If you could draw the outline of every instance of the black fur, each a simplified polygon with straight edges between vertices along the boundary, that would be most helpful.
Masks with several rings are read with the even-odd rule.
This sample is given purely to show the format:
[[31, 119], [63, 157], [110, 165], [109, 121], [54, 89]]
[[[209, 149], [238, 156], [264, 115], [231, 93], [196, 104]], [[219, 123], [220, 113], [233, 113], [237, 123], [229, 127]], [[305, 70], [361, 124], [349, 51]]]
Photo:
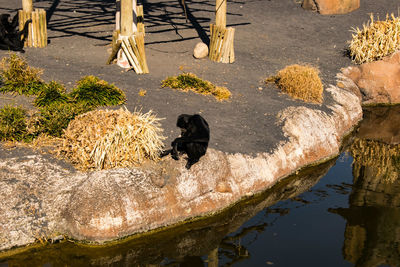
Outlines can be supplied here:
[[10, 23], [9, 19], [10, 15], [8, 14], [0, 14], [0, 49], [7, 50], [19, 51], [24, 52], [23, 48], [25, 40], [28, 34], [29, 24], [33, 20], [27, 20], [22, 31], [17, 31], [18, 21], [18, 12], [14, 17]]
[[165, 156], [171, 153], [172, 159], [179, 160], [179, 152], [187, 153], [188, 159], [186, 166], [188, 170], [194, 164], [199, 161], [200, 157], [204, 156], [207, 149], [210, 136], [210, 131], [209, 126], [205, 119], [201, 116], [197, 114], [193, 115], [183, 114], [178, 117], [177, 122], [177, 127], [181, 128], [181, 137], [176, 138], [171, 144], [172, 149], [164, 151], [161, 156]]

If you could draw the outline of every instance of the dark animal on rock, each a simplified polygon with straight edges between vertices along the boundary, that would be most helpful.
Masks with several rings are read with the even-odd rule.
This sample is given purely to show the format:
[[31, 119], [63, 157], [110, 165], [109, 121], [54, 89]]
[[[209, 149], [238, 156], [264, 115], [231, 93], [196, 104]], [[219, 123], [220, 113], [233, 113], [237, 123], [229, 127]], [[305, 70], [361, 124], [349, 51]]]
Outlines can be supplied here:
[[165, 156], [171, 154], [172, 158], [178, 161], [179, 157], [178, 152], [186, 153], [188, 157], [186, 168], [190, 169], [192, 165], [199, 161], [200, 157], [205, 155], [208, 146], [210, 135], [210, 131], [209, 126], [205, 119], [201, 116], [197, 114], [191, 115], [183, 114], [178, 117], [176, 126], [181, 129], [181, 136], [177, 138], [171, 143], [172, 149], [164, 151], [161, 156]]
[[23, 48], [25, 40], [28, 34], [29, 24], [33, 21], [30, 19], [26, 22], [22, 31], [17, 31], [18, 21], [18, 14], [16, 14], [10, 23], [9, 19], [10, 15], [8, 14], [0, 14], [0, 49], [7, 50], [19, 51], [24, 52]]

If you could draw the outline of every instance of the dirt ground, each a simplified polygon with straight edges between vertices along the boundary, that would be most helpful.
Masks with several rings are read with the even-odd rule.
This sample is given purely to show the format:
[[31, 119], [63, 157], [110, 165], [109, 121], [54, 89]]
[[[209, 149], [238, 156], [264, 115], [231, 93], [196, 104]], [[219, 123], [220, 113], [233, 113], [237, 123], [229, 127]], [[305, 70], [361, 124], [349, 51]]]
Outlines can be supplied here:
[[[284, 139], [276, 118], [277, 112], [289, 106], [306, 105], [282, 94], [272, 85], [265, 85], [263, 80], [288, 65], [298, 63], [309, 63], [319, 68], [324, 85], [335, 84], [335, 76], [341, 68], [353, 64], [346, 55], [347, 43], [351, 38], [351, 29], [368, 21], [370, 12], [384, 19], [386, 13], [398, 13], [399, 2], [391, 0], [361, 0], [361, 8], [346, 15], [321, 15], [301, 8], [301, 0], [238, 0], [228, 1], [227, 25], [236, 28], [234, 45], [236, 60], [233, 64], [216, 63], [207, 59], [197, 60], [192, 57], [194, 45], [201, 41], [209, 41], [209, 24], [215, 21], [215, 1], [207, 0], [196, 1], [186, 0], [188, 15], [187, 23], [179, 0], [143, 0], [138, 2], [144, 5], [146, 36], [146, 53], [150, 74], [138, 75], [133, 71], [125, 71], [116, 65], [106, 65], [114, 23], [115, 0], [36, 0], [33, 7], [47, 9], [49, 45], [43, 49], [27, 48], [23, 55], [31, 66], [39, 67], [44, 70], [43, 78], [47, 81], [56, 80], [70, 88], [84, 75], [95, 75], [120, 87], [127, 95], [126, 107], [130, 110], [138, 109], [146, 112], [151, 109], [160, 117], [164, 118], [162, 125], [168, 138], [165, 143], [169, 144], [179, 133], [175, 125], [177, 115], [184, 113], [201, 113], [210, 124], [211, 132], [210, 147], [227, 152], [238, 152], [251, 154], [271, 150], [280, 141]], [[214, 98], [191, 93], [178, 92], [169, 88], [161, 88], [160, 83], [167, 76], [179, 74], [183, 71], [191, 72], [218, 85], [226, 86], [233, 94], [232, 100], [218, 103]], [[0, 0], [0, 13], [15, 13], [21, 6], [21, 0]], [[27, 104], [27, 99], [0, 94], [0, 107], [6, 103]], [[332, 99], [326, 93], [324, 105], [307, 105], [319, 109], [325, 109]], [[148, 90], [145, 96], [137, 95], [140, 89]], [[0, 51], [0, 58], [7, 55], [7, 51]]]

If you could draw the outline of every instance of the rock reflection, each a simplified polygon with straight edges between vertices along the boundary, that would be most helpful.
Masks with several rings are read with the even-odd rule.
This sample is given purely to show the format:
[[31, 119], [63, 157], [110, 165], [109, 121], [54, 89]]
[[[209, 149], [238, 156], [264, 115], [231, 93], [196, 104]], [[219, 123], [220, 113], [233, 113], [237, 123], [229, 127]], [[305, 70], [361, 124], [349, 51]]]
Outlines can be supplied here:
[[330, 209], [330, 211], [341, 215], [347, 221], [343, 249], [344, 258], [357, 266], [377, 266], [381, 265], [400, 266], [400, 143], [400, 122], [400, 107], [366, 110], [366, 116], [360, 127], [359, 137], [352, 145], [350, 150], [353, 157], [353, 188], [349, 198], [349, 208]]
[[336, 161], [332, 160], [316, 167], [303, 170], [299, 173], [285, 179], [267, 191], [257, 196], [245, 200], [218, 215], [184, 224], [184, 225], [129, 240], [122, 241], [118, 244], [93, 248], [93, 247], [78, 245], [71, 242], [49, 245], [5, 258], [0, 261], [6, 262], [11, 266], [37, 266], [47, 264], [55, 266], [65, 265], [80, 266], [202, 266], [206, 263], [210, 266], [219, 266], [218, 257], [228, 260], [224, 263], [229, 265], [247, 258], [251, 256], [248, 250], [240, 244], [241, 238], [252, 232], [262, 232], [267, 227], [266, 223], [245, 228], [234, 235], [226, 236], [234, 232], [244, 223], [265, 208], [273, 205], [279, 201], [292, 198], [308, 190], [319, 181]]

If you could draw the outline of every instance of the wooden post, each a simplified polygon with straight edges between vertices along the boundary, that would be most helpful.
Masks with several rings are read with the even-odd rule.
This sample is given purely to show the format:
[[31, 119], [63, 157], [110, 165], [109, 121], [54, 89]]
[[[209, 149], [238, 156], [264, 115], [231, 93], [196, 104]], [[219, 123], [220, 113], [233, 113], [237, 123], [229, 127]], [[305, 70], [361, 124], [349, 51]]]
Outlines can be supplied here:
[[209, 58], [214, 61], [218, 62], [227, 63], [232, 63], [235, 61], [234, 48], [233, 41], [234, 43], [234, 35], [235, 29], [231, 27], [227, 28], [226, 27], [227, 0], [216, 0], [216, 24], [210, 24], [210, 31], [211, 35], [209, 49]]
[[[121, 30], [121, 0], [116, 0], [116, 4], [115, 23], [115, 30]], [[132, 28], [133, 26], [133, 32], [136, 32], [137, 30], [137, 26], [138, 8], [142, 6], [137, 6], [136, 0], [132, 0], [133, 18], [133, 23]]]
[[33, 11], [33, 7], [32, 0], [22, 0], [22, 5], [23, 11], [27, 13], [31, 13]]
[[216, 26], [224, 28], [226, 27], [226, 20], [227, 4], [227, 0], [216, 0]]
[[116, 31], [120, 31], [121, 12], [121, 5], [120, 1], [122, 0], [116, 0], [116, 5], [115, 22], [115, 29]]
[[28, 27], [28, 36], [24, 36], [25, 40], [25, 46], [32, 47], [39, 47], [43, 48], [43, 47], [47, 46], [47, 29], [46, 14], [45, 10], [41, 9], [37, 9], [33, 10], [33, 5], [32, 0], [22, 0], [22, 10], [18, 10], [19, 16], [19, 28], [21, 31], [24, 27], [26, 22], [30, 19], [32, 20]]
[[[141, 74], [149, 72], [146, 60], [144, 45], [144, 35], [143, 12], [143, 6], [136, 6], [136, 0], [118, 0], [120, 3], [120, 9], [121, 17], [120, 23], [116, 22], [116, 27], [120, 24], [120, 31], [116, 30], [113, 35], [112, 50], [107, 62], [109, 65], [117, 56], [117, 64], [125, 69], [133, 68], [137, 74]], [[138, 13], [141, 13], [140, 23], [137, 22]], [[118, 19], [118, 13], [116, 16], [116, 20]]]
[[133, 35], [133, 11], [132, 13], [133, 1], [131, 0], [121, 0], [121, 26], [120, 24], [121, 30], [121, 35], [125, 36], [129, 36]]
[[136, 27], [137, 25], [137, 30], [139, 33], [143, 33], [145, 35], [144, 18], [144, 14], [143, 7], [142, 5], [138, 5], [136, 9], [137, 13], [136, 14], [137, 22]]

